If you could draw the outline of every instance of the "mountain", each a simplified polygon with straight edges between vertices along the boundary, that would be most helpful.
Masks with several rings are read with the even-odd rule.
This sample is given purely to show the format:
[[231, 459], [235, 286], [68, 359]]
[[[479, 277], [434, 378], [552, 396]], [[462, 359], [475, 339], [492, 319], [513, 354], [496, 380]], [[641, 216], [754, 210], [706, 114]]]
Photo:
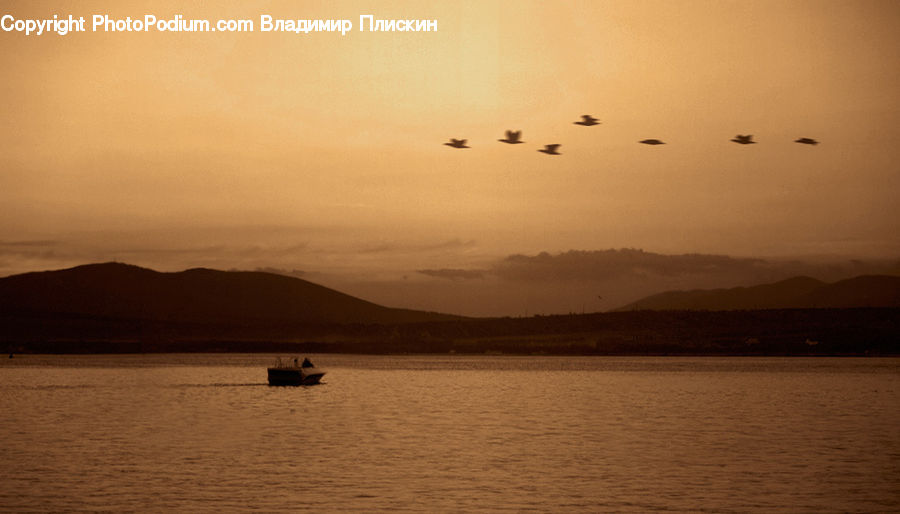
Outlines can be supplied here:
[[857, 277], [829, 284], [809, 277], [796, 277], [774, 283], [755, 286], [726, 289], [679, 291], [671, 291], [649, 296], [615, 310], [619, 311], [644, 310], [733, 310], [811, 308], [900, 307], [900, 277], [883, 275], [871, 275]]
[[[384, 307], [296, 278], [264, 272], [224, 272], [201, 268], [168, 274], [120, 263], [105, 263], [55, 271], [21, 274], [0, 279], [0, 347], [11, 353], [279, 352], [296, 353], [486, 353], [616, 355], [678, 354], [829, 355], [898, 355], [898, 308], [890, 309], [769, 309], [776, 299], [787, 305], [898, 305], [898, 277], [862, 277], [829, 285], [803, 277], [759, 287], [658, 295], [664, 299], [686, 297], [695, 299], [678, 303], [684, 310], [626, 312], [516, 318], [469, 318]], [[764, 308], [759, 310], [704, 311], [707, 307]]]
[[87, 264], [64, 270], [28, 273], [0, 279], [0, 316], [8, 318], [55, 319], [66, 317], [209, 324], [217, 323], [238, 324], [350, 324], [354, 323], [383, 324], [422, 322], [458, 319], [454, 316], [418, 311], [383, 307], [301, 279], [263, 272], [228, 272], [199, 268], [173, 273], [165, 273], [122, 263]]

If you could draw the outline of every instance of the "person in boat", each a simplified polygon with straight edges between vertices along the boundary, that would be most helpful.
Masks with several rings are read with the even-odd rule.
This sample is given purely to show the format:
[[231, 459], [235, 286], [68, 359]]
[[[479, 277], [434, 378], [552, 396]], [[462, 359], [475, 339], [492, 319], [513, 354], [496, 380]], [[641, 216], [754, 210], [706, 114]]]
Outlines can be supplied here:
[[308, 358], [304, 358], [302, 365], [303, 368], [309, 368], [314, 367], [314, 366]]

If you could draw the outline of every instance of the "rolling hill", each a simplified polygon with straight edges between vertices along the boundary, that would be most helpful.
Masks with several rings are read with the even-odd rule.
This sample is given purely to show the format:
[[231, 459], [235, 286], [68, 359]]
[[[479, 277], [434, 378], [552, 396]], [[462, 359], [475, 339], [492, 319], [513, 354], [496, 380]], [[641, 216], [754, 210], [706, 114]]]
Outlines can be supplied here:
[[809, 277], [796, 277], [774, 283], [755, 286], [724, 289], [681, 291], [670, 291], [650, 296], [616, 309], [616, 311], [649, 310], [748, 310], [771, 309], [893, 307], [900, 307], [900, 277], [883, 275], [868, 275], [844, 280], [829, 284]]
[[390, 324], [423, 322], [459, 319], [455, 316], [380, 306], [301, 279], [263, 272], [220, 271], [201, 268], [172, 273], [166, 273], [120, 263], [102, 263], [85, 265], [63, 270], [27, 273], [0, 279], [0, 315], [9, 318], [37, 318], [84, 317], [108, 319], [210, 324], [214, 323], [271, 325], [280, 323], [333, 324]]
[[28, 273], [0, 279], [0, 345], [11, 353], [293, 352], [396, 353], [492, 353], [610, 355], [722, 354], [783, 355], [898, 355], [899, 308], [877, 308], [900, 304], [900, 278], [870, 276], [829, 284], [803, 277], [766, 285], [725, 290], [666, 293], [637, 302], [626, 312], [515, 318], [470, 318], [380, 306], [301, 279], [263, 272], [227, 272], [199, 268], [166, 274], [126, 264], [105, 263], [55, 271]]

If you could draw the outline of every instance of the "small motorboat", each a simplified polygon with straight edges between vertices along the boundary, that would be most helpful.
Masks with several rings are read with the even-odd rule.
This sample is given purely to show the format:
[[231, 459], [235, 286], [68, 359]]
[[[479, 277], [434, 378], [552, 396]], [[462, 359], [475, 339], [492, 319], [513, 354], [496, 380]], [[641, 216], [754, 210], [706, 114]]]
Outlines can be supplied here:
[[326, 372], [316, 367], [305, 357], [301, 363], [298, 358], [285, 359], [279, 358], [275, 366], [268, 368], [268, 382], [270, 386], [303, 385], [311, 385], [318, 384], [325, 373]]

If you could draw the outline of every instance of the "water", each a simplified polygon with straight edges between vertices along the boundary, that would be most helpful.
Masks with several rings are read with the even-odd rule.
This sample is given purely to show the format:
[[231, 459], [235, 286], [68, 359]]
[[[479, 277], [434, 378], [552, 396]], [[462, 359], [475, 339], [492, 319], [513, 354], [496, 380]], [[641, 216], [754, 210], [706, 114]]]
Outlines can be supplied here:
[[328, 370], [324, 385], [309, 387], [267, 387], [264, 368], [275, 358], [264, 355], [22, 356], [0, 363], [0, 509], [7, 511], [346, 511], [351, 510], [472, 511], [552, 511], [869, 512], [900, 511], [900, 359], [511, 357], [312, 355], [314, 363]]

